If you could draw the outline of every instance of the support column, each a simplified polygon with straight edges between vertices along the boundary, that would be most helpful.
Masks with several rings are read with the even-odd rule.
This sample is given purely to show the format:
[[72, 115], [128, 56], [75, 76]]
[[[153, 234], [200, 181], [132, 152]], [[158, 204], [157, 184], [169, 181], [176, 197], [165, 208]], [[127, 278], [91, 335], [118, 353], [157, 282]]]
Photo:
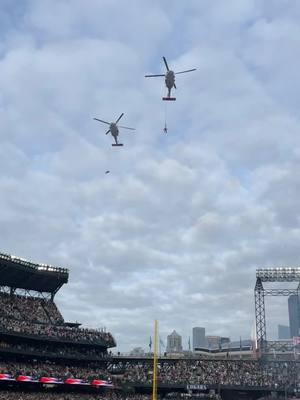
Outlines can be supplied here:
[[255, 289], [255, 306], [256, 328], [256, 333], [257, 345], [259, 350], [261, 354], [264, 353], [266, 345], [266, 329], [265, 306], [265, 301], [264, 297], [265, 297], [263, 285], [261, 279], [257, 278]]

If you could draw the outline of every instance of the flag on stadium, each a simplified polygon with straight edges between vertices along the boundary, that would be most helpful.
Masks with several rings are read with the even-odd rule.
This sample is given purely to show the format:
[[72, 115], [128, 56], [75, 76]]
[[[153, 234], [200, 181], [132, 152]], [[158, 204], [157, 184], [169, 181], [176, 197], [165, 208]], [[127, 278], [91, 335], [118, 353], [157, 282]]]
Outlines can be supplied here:
[[57, 378], [51, 377], [41, 377], [39, 380], [40, 383], [51, 384], [62, 384], [63, 382], [63, 381]]
[[152, 344], [152, 339], [150, 335], [149, 346], [151, 352]]
[[5, 381], [6, 379], [6, 381], [8, 380], [13, 381], [15, 380], [12, 376], [11, 374], [0, 374], [0, 380]]
[[86, 381], [82, 379], [73, 378], [69, 378], [64, 381], [65, 384], [78, 385], [88, 385], [90, 384]]
[[38, 382], [38, 379], [34, 378], [31, 376], [24, 375], [20, 375], [15, 379], [19, 382]]
[[100, 387], [98, 386], [110, 387], [114, 387], [113, 383], [110, 382], [105, 380], [100, 380], [94, 379], [91, 384], [92, 386], [96, 386]]

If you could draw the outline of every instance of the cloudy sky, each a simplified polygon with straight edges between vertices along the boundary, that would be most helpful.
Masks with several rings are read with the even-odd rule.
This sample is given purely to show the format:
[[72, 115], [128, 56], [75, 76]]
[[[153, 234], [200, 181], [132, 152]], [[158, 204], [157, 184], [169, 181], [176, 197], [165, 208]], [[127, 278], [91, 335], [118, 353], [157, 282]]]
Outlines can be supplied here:
[[[254, 319], [253, 291], [257, 266], [299, 265], [300, 126], [299, 117], [300, 91], [300, 3], [296, 0], [172, 0], [2, 0], [0, 7], [0, 201], [1, 251], [35, 261], [68, 267], [70, 271], [69, 283], [57, 294], [57, 302], [67, 320], [79, 320], [86, 326], [108, 328], [117, 339], [119, 351], [127, 351], [136, 346], [147, 348], [155, 317], [159, 320], [162, 339], [175, 328], [182, 335], [185, 348], [193, 326], [205, 326], [208, 334], [250, 337]], [[177, 102], [165, 104], [160, 99], [166, 92], [162, 78], [144, 79], [145, 73], [164, 73], [163, 54], [175, 70], [197, 68], [197, 72], [177, 76]], [[92, 117], [113, 120], [125, 112], [122, 123], [138, 130], [120, 132], [124, 148], [111, 148], [112, 137], [105, 135], [105, 126], [93, 121]], [[287, 298], [276, 302], [267, 301], [269, 337], [276, 334], [276, 324], [287, 322]], [[162, 133], [166, 117], [169, 133]]]

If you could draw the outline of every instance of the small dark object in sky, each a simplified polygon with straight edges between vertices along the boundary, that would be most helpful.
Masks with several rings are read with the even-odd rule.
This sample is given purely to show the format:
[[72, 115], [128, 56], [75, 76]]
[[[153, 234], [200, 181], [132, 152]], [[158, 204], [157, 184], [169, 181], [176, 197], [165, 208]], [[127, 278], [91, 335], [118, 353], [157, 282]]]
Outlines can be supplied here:
[[106, 173], [104, 174], [107, 174], [111, 172], [108, 170], [104, 172]]

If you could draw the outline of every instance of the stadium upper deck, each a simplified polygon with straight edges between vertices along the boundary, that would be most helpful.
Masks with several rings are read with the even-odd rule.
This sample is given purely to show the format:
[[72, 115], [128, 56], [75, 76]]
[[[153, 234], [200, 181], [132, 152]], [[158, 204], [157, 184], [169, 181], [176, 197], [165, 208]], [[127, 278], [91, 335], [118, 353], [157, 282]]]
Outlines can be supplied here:
[[3, 253], [0, 253], [0, 286], [5, 286], [14, 289], [18, 288], [28, 290], [34, 290], [34, 291], [51, 293], [52, 298], [58, 290], [62, 287], [62, 285], [68, 282], [69, 273], [68, 269], [51, 266], [52, 265], [34, 263], [14, 256]]
[[[54, 297], [58, 290], [68, 281], [69, 273], [67, 269], [55, 267], [50, 265], [33, 263], [11, 255], [0, 253], [0, 338], [5, 344], [1, 349], [1, 353], [7, 350], [20, 353], [45, 353], [46, 348], [51, 355], [65, 354], [69, 356], [84, 355], [84, 350], [74, 349], [74, 345], [94, 346], [96, 348], [88, 351], [92, 357], [97, 357], [106, 352], [108, 348], [117, 346], [112, 334], [102, 329], [95, 329], [81, 328], [79, 323], [67, 323], [54, 302]], [[41, 346], [39, 342], [47, 343], [47, 346]], [[19, 346], [16, 347], [15, 337], [19, 342]]]

